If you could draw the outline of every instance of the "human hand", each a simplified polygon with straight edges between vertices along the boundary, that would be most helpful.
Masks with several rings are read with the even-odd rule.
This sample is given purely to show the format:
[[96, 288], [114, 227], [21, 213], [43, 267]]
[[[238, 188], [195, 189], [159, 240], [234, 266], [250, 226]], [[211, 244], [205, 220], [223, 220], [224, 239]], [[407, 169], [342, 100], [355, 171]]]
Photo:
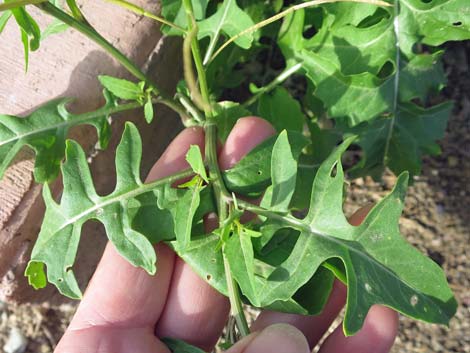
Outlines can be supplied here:
[[[132, 266], [118, 254], [112, 244], [108, 243], [102, 258], [71, 323], [56, 349], [55, 353], [170, 353], [169, 349], [160, 341], [158, 337], [170, 337], [180, 339], [209, 351], [213, 348], [221, 334], [229, 313], [228, 299], [216, 291], [200, 278], [164, 244], [157, 245], [158, 270], [156, 275], [150, 276], [143, 270]], [[346, 289], [341, 283], [336, 282], [330, 298], [322, 313], [317, 316], [304, 316], [263, 311], [252, 326], [252, 333], [233, 346], [227, 353], [299, 353], [308, 352], [316, 345], [338, 314], [345, 303]], [[390, 309], [375, 305], [370, 311], [361, 331], [351, 337], [344, 337], [341, 327], [336, 328], [322, 345], [320, 353], [388, 353], [397, 333], [397, 314]], [[274, 133], [273, 128], [265, 121], [258, 118], [241, 118], [230, 134], [219, 155], [219, 162], [222, 169], [230, 168], [255, 146]], [[185, 156], [190, 145], [199, 145], [202, 151], [204, 146], [204, 131], [199, 128], [188, 128], [179, 134], [156, 163], [149, 174], [147, 181], [158, 179], [174, 173], [187, 167]], [[361, 209], [349, 219], [352, 224], [360, 224], [369, 209]], [[209, 228], [214, 228], [214, 219], [208, 218], [205, 225]]]

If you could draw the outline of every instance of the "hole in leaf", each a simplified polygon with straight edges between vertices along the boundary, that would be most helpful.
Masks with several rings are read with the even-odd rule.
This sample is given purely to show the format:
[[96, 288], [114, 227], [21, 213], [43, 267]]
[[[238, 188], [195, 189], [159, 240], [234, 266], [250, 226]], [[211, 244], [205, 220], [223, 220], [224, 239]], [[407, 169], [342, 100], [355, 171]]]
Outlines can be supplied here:
[[430, 3], [434, 0], [420, 0], [424, 3]]
[[63, 278], [58, 278], [58, 282], [61, 283], [63, 282]]
[[387, 61], [381, 68], [378, 73], [377, 76], [382, 79], [386, 78], [393, 74], [395, 67], [394, 63], [391, 61]]
[[377, 24], [384, 19], [386, 19], [390, 18], [390, 13], [386, 10], [382, 8], [378, 8], [372, 15], [368, 16], [361, 21], [357, 26], [359, 28], [366, 28], [371, 27]]
[[318, 33], [317, 29], [313, 26], [311, 24], [304, 29], [303, 34], [302, 34], [305, 39], [309, 39], [313, 37], [314, 35]]
[[410, 303], [413, 307], [417, 305], [419, 301], [419, 297], [418, 299], [417, 295], [413, 295], [410, 299]]
[[332, 169], [330, 173], [330, 176], [333, 178], [335, 178], [337, 174], [337, 164], [339, 163], [335, 163], [335, 164]]
[[460, 21], [458, 21], [451, 24], [454, 26], [461, 26], [462, 24], [462, 22]]
[[320, 8], [308, 8], [305, 13], [305, 25], [303, 29], [303, 36], [305, 39], [309, 39], [316, 35], [321, 27], [322, 29], [323, 19], [323, 10]]
[[443, 254], [441, 252], [432, 250], [428, 250], [428, 256], [441, 267], [445, 262], [445, 258]]
[[262, 175], [262, 171], [260, 170], [258, 170], [257, 174], [260, 175]]
[[206, 277], [206, 280], [209, 281], [213, 278], [212, 277], [209, 273]]

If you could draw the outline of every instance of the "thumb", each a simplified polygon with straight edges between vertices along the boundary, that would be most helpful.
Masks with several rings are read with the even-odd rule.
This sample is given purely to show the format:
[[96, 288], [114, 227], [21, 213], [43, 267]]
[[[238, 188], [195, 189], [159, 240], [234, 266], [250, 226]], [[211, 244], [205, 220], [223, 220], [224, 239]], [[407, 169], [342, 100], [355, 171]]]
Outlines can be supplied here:
[[285, 324], [274, 324], [259, 332], [255, 332], [241, 340], [225, 353], [308, 353], [310, 352], [308, 343], [305, 337], [298, 329], [293, 326]]

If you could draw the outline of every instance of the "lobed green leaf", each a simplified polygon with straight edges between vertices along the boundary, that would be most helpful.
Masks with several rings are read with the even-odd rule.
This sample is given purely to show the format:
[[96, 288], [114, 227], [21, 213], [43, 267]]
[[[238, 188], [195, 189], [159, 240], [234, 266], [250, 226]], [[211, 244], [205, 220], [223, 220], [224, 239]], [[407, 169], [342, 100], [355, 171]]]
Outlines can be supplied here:
[[354, 334], [361, 328], [369, 308], [375, 304], [387, 305], [408, 316], [430, 322], [447, 324], [449, 319], [455, 314], [456, 302], [440, 267], [406, 242], [399, 233], [398, 222], [403, 206], [406, 187], [408, 177], [406, 173], [400, 176], [392, 193], [377, 204], [361, 225], [356, 227], [349, 224], [342, 212], [344, 175], [340, 158], [353, 139], [347, 139], [321, 166], [314, 180], [310, 209], [305, 219], [292, 219], [290, 225], [300, 230], [299, 237], [287, 258], [271, 270], [257, 275], [260, 282], [256, 298], [248, 298], [252, 301], [258, 301], [264, 306], [279, 300], [287, 299], [307, 282], [325, 262], [331, 259], [339, 259], [348, 287], [348, 296], [344, 326], [345, 333], [349, 335]]
[[389, 168], [397, 175], [407, 170], [412, 175], [419, 175], [421, 171], [421, 161], [424, 154], [436, 155], [440, 153], [440, 148], [436, 141], [444, 137], [448, 117], [452, 109], [452, 103], [448, 102], [426, 109], [422, 108], [412, 103], [400, 104], [394, 117], [380, 118], [372, 122], [359, 125], [351, 129], [345, 128], [344, 131], [348, 134], [352, 133], [359, 136], [357, 143], [364, 151], [360, 162], [350, 170], [352, 177], [370, 175], [377, 179], [381, 177], [385, 167]]
[[127, 209], [127, 199], [143, 186], [140, 177], [141, 141], [136, 127], [130, 123], [127, 123], [121, 142], [117, 148], [116, 159], [117, 182], [114, 192], [103, 198], [96, 193], [84, 152], [75, 141], [67, 141], [66, 160], [62, 167], [62, 171], [64, 187], [60, 205], [53, 200], [48, 184], [44, 185], [43, 194], [46, 207], [46, 212], [38, 239], [33, 249], [30, 262], [26, 270], [26, 274], [35, 288], [41, 288], [44, 283], [36, 279], [44, 276], [43, 268], [37, 264], [42, 263], [47, 266], [47, 276], [49, 281], [57, 286], [61, 293], [72, 298], [81, 298], [81, 293], [72, 270], [78, 246], [82, 226], [88, 219], [95, 219], [103, 223], [109, 238], [120, 254], [135, 266], [140, 266], [150, 273], [155, 273], [156, 256], [152, 245], [146, 237], [132, 229]]
[[71, 127], [82, 124], [88, 124], [94, 126], [97, 131], [101, 148], [106, 148], [110, 138], [110, 127], [107, 120], [109, 112], [118, 105], [108, 93], [104, 92], [106, 100], [106, 104], [95, 112], [78, 115], [70, 114], [65, 107], [72, 100], [68, 98], [60, 98], [47, 103], [39, 108], [28, 116], [23, 118], [6, 115], [0, 115], [0, 179], [21, 148], [26, 145], [32, 148], [36, 153], [36, 160], [34, 174], [36, 181], [43, 183], [52, 181], [58, 176], [60, 164], [65, 154], [65, 139]]

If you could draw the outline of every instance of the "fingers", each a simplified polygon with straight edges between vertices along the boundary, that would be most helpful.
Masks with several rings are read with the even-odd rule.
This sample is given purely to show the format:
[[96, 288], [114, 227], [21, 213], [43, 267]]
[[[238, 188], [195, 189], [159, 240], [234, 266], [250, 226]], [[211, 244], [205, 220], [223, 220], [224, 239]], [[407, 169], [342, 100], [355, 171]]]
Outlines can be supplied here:
[[272, 125], [265, 120], [258, 117], [246, 117], [239, 120], [228, 137], [225, 144], [219, 154], [219, 164], [221, 169], [224, 170], [231, 168], [244, 156], [248, 153], [255, 147], [268, 138], [276, 133]]
[[181, 339], [204, 350], [210, 350], [217, 341], [225, 324], [229, 309], [229, 305], [225, 297], [212, 288], [203, 280], [187, 265], [179, 258], [176, 261], [174, 273], [166, 306], [156, 328], [156, 333], [158, 337], [169, 337]]
[[[311, 348], [316, 345], [338, 315], [345, 303], [346, 299], [346, 287], [340, 282], [337, 279], [334, 284], [332, 292], [328, 301], [320, 315], [308, 316], [281, 313], [269, 311], [263, 311], [258, 317], [253, 325], [253, 330], [259, 330], [275, 323], [287, 323], [296, 327], [306, 336]], [[360, 225], [372, 207], [372, 205], [368, 205], [358, 210], [350, 217], [349, 222], [355, 226]]]
[[[228, 299], [216, 291], [190, 269], [181, 259], [177, 259], [167, 303], [163, 313], [157, 325], [156, 332], [159, 337], [170, 337], [182, 339], [205, 350], [210, 350], [216, 343], [224, 327], [229, 311]], [[275, 132], [269, 123], [259, 118], [250, 117], [240, 119], [233, 129], [219, 155], [220, 168], [225, 169], [232, 166], [254, 147]]]
[[309, 353], [310, 351], [308, 343], [306, 339], [300, 331], [294, 327], [286, 324], [276, 324], [266, 328], [260, 332], [256, 332], [246, 337], [231, 348], [226, 353], [291, 353]]
[[193, 145], [198, 145], [200, 148], [202, 153], [204, 153], [204, 133], [202, 128], [196, 127], [188, 128], [182, 131], [171, 143], [159, 159], [154, 165], [148, 175], [147, 180], [148, 181], [159, 179], [190, 167], [186, 160], [186, 155], [190, 146]]
[[54, 353], [99, 353], [103, 352], [116, 353], [171, 353], [169, 349], [160, 341], [156, 338], [151, 328], [131, 328], [109, 327], [101, 327], [97, 326], [92, 329], [79, 330], [67, 333], [69, 339], [62, 339]]
[[[72, 346], [76, 341], [85, 346], [89, 343], [92, 348], [96, 337], [95, 330], [102, 329], [104, 334], [100, 339], [104, 341], [111, 339], [105, 335], [114, 333], [113, 329], [139, 328], [146, 327], [153, 334], [153, 328], [159, 317], [165, 304], [174, 265], [174, 253], [164, 245], [157, 246], [158, 270], [156, 276], [150, 276], [143, 270], [131, 265], [119, 255], [112, 244], [108, 243], [106, 249], [74, 318], [62, 340], [60, 347]], [[203, 129], [191, 128], [180, 133], [170, 145], [156, 164], [156, 168], [152, 169], [148, 179], [153, 180], [173, 173], [188, 166], [185, 160], [185, 155], [190, 145], [195, 144], [203, 146], [204, 138]], [[93, 332], [82, 333], [85, 330], [93, 330]], [[91, 349], [80, 351], [95, 352]], [[85, 339], [91, 339], [88, 343]]]
[[354, 353], [358, 352], [365, 353], [389, 353], [397, 334], [398, 326], [398, 314], [393, 310], [383, 306], [375, 305], [370, 310], [362, 328], [356, 335], [348, 337], [344, 336], [342, 325], [337, 328], [326, 340], [322, 346], [320, 353]]

